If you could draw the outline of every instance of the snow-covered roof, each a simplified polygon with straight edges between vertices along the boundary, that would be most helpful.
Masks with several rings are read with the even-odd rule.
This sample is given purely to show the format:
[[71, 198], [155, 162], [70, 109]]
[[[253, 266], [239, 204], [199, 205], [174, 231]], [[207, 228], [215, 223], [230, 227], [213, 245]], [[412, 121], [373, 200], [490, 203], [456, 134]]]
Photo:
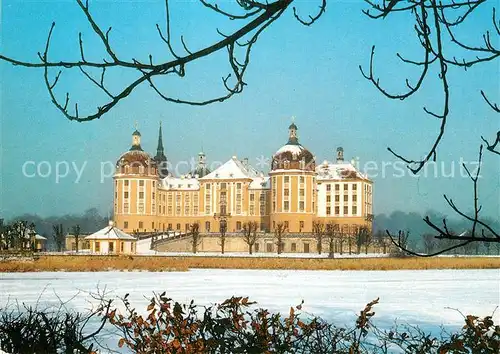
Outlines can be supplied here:
[[45, 238], [45, 237], [38, 234], [36, 234], [35, 237], [36, 240], [47, 240], [47, 238]]
[[109, 239], [110, 240], [136, 240], [134, 237], [115, 227], [111, 221], [110, 224], [104, 228], [90, 235], [85, 237], [85, 239], [90, 240], [90, 239], [95, 240]]
[[199, 184], [198, 179], [190, 175], [179, 177], [168, 176], [162, 179], [160, 187], [166, 190], [199, 190]]
[[354, 165], [350, 162], [341, 161], [334, 163], [325, 161], [316, 167], [316, 177], [318, 181], [325, 180], [339, 180], [351, 178], [356, 178], [368, 180], [368, 177], [357, 170]]
[[251, 182], [249, 186], [249, 189], [270, 189], [271, 185], [270, 184], [270, 177], [266, 177], [262, 176], [263, 177], [254, 177]]
[[296, 159], [305, 149], [302, 145], [298, 144], [287, 144], [283, 146], [278, 150], [276, 151], [275, 155], [279, 155], [286, 152], [290, 152]]
[[200, 178], [200, 180], [225, 179], [245, 179], [250, 178], [259, 177], [259, 172], [249, 164], [238, 160], [236, 156], [233, 156], [232, 158], [222, 165], [204, 177]]

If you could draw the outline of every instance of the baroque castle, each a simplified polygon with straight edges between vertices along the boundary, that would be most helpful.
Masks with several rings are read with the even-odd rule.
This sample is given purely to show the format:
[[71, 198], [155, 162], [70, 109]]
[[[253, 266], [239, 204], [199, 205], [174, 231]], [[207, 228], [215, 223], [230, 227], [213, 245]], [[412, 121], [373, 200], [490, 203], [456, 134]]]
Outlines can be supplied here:
[[141, 148], [141, 133], [137, 130], [132, 133], [132, 147], [118, 158], [114, 178], [114, 218], [116, 226], [127, 232], [154, 232], [170, 230], [186, 232], [192, 223], [199, 223], [200, 232], [207, 234], [219, 232], [220, 222], [223, 218], [228, 233], [238, 233], [246, 221], [256, 221], [262, 233], [272, 233], [278, 223], [285, 226], [289, 234], [305, 234], [313, 232], [313, 221], [336, 222], [346, 234], [354, 234], [359, 227], [366, 226], [371, 229], [373, 212], [372, 205], [373, 182], [355, 168], [353, 162], [344, 161], [342, 148], [337, 148], [335, 161], [317, 164], [312, 153], [299, 143], [296, 124], [289, 125], [288, 141], [272, 155], [271, 169], [267, 176], [250, 165], [247, 159], [240, 160], [234, 156], [213, 171], [208, 170], [204, 153], [199, 153], [197, 167], [191, 173], [183, 176], [173, 176], [168, 170], [163, 146], [161, 124], [159, 131], [157, 154], [153, 157]]

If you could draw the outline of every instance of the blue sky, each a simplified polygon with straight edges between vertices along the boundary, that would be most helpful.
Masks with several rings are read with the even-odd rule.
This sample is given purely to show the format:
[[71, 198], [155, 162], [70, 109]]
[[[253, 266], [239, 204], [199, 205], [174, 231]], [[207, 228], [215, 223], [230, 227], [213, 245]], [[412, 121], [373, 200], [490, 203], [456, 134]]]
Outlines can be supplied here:
[[[43, 82], [43, 72], [0, 63], [1, 175], [0, 215], [8, 217], [23, 213], [37, 213], [44, 216], [82, 211], [93, 206], [106, 213], [112, 206], [112, 182], [109, 177], [101, 181], [101, 162], [115, 161], [128, 148], [136, 120], [142, 135], [144, 149], [155, 153], [159, 120], [163, 123], [165, 152], [172, 163], [191, 159], [203, 148], [209, 161], [225, 161], [233, 155], [248, 157], [254, 165], [261, 155], [269, 157], [287, 140], [287, 129], [291, 116], [295, 116], [301, 143], [315, 153], [318, 164], [325, 159], [332, 160], [337, 146], [344, 146], [346, 158], [357, 158], [362, 165], [368, 161], [388, 165], [396, 161], [386, 149], [390, 146], [409, 157], [416, 158], [426, 152], [438, 131], [438, 121], [423, 113], [422, 105], [439, 109], [441, 93], [435, 70], [431, 72], [420, 93], [404, 102], [386, 99], [359, 73], [358, 65], [367, 66], [372, 43], [376, 45], [376, 73], [389, 88], [404, 89], [406, 77], [415, 80], [419, 72], [398, 62], [396, 51], [417, 59], [420, 55], [409, 17], [400, 15], [381, 21], [370, 20], [360, 12], [365, 7], [360, 0], [328, 2], [327, 12], [314, 26], [304, 27], [294, 20], [291, 8], [263, 34], [254, 48], [246, 78], [247, 86], [242, 94], [226, 102], [204, 107], [185, 106], [164, 102], [147, 86], [141, 87], [100, 120], [87, 123], [77, 123], [66, 120], [51, 103]], [[450, 69], [451, 113], [446, 134], [438, 151], [438, 157], [448, 173], [453, 169], [456, 177], [410, 176], [395, 178], [389, 166], [385, 177], [375, 176], [374, 213], [389, 213], [394, 210], [423, 212], [434, 209], [445, 213], [449, 211], [442, 196], [445, 192], [466, 209], [472, 199], [471, 181], [459, 176], [459, 160], [476, 161], [481, 135], [493, 136], [499, 127], [498, 117], [483, 103], [478, 91], [483, 88], [491, 98], [500, 98], [498, 63], [490, 63], [467, 70]], [[1, 4], [0, 53], [14, 57], [36, 60], [36, 53], [43, 50], [48, 30], [52, 21], [56, 22], [51, 52], [52, 59], [78, 59], [78, 32], [82, 30], [87, 59], [101, 60], [106, 54], [76, 3], [69, 1], [24, 1], [4, 0]], [[156, 22], [164, 27], [164, 1], [89, 1], [97, 22], [104, 28], [112, 26], [111, 41], [119, 57], [147, 59], [149, 52], [158, 60], [166, 60], [168, 54], [155, 29]], [[225, 19], [193, 1], [171, 1], [172, 36], [176, 39], [183, 35], [189, 47], [194, 50], [219, 39], [216, 28], [228, 33], [239, 24]], [[174, 97], [189, 98], [205, 98], [214, 93], [225, 93], [220, 79], [229, 72], [225, 51], [186, 67], [185, 79], [165, 77], [157, 84]], [[485, 215], [496, 217], [500, 214], [500, 160], [486, 153], [480, 192]], [[62, 98], [67, 90], [79, 102], [80, 111], [94, 107], [103, 97], [74, 70], [62, 75], [58, 96]], [[472, 18], [461, 35], [469, 41], [481, 37], [477, 30], [490, 24], [491, 14], [486, 4], [485, 9]], [[39, 165], [43, 160], [42, 175], [50, 165], [52, 172], [47, 178], [23, 176], [23, 166], [27, 160]], [[57, 182], [53, 169], [62, 160], [83, 169], [79, 182], [74, 169]], [[110, 88], [119, 88], [136, 73], [109, 72]], [[304, 15], [320, 3], [302, 1], [296, 5]], [[183, 51], [179, 40], [175, 47]], [[31, 164], [27, 172], [35, 173]]]

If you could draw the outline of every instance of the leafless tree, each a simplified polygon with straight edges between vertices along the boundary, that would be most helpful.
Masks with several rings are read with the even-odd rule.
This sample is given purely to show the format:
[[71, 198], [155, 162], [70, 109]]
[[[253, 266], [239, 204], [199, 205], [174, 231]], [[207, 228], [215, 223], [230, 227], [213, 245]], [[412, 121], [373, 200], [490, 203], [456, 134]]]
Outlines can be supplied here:
[[250, 255], [251, 254], [253, 253], [253, 248], [256, 242], [257, 238], [257, 233], [258, 225], [256, 221], [249, 221], [243, 223], [242, 228], [244, 242], [248, 245], [248, 250]]
[[[378, 91], [388, 98], [402, 100], [412, 96], [421, 89], [425, 80], [432, 80], [434, 67], [440, 75], [436, 77], [442, 89], [443, 95], [439, 113], [426, 107], [422, 108], [426, 114], [439, 120], [440, 128], [435, 140], [423, 159], [414, 160], [406, 158], [396, 152], [391, 148], [387, 148], [392, 154], [408, 164], [408, 168], [414, 173], [418, 173], [428, 161], [432, 161], [436, 159], [438, 147], [444, 135], [450, 114], [450, 100], [451, 90], [449, 72], [450, 68], [466, 69], [479, 64], [496, 60], [500, 57], [500, 48], [495, 38], [500, 38], [500, 24], [497, 18], [495, 6], [492, 10], [492, 31], [486, 31], [482, 36], [482, 43], [470, 44], [460, 39], [460, 34], [467, 25], [466, 20], [481, 6], [486, 4], [486, 0], [451, 0], [447, 1], [427, 0], [379, 0], [366, 0], [370, 7], [364, 13], [372, 19], [383, 19], [389, 16], [405, 13], [412, 17], [411, 25], [414, 26], [417, 41], [421, 47], [421, 57], [417, 59], [408, 58], [398, 52], [397, 56], [405, 64], [415, 67], [418, 72], [418, 78], [414, 83], [405, 78], [405, 90], [396, 94], [384, 88], [374, 71], [375, 55], [375, 46], [372, 47], [368, 71], [360, 66], [360, 70], [365, 78], [372, 82]], [[496, 140], [490, 143], [483, 139], [487, 144], [488, 150], [500, 155], [500, 150], [495, 150], [500, 141], [500, 129], [496, 134]], [[483, 90], [479, 93], [488, 105], [496, 112], [500, 113], [500, 107], [489, 99]]]
[[335, 243], [342, 231], [340, 229], [339, 225], [331, 221], [327, 223], [326, 228], [326, 235], [328, 240], [329, 248], [329, 258], [334, 258], [335, 247]]
[[334, 234], [336, 241], [339, 247], [339, 252], [341, 256], [343, 253], [343, 247], [346, 240], [347, 236], [342, 229], [337, 226]]
[[191, 239], [192, 251], [193, 253], [197, 253], [198, 247], [201, 243], [201, 239], [199, 229], [199, 222], [196, 222], [189, 225], [189, 230], [192, 238]]
[[75, 245], [76, 249], [75, 250], [77, 254], [79, 250], [79, 244], [81, 232], [80, 227], [80, 225], [76, 225], [72, 227], [72, 232], [75, 239]]
[[225, 252], [226, 235], [227, 229], [227, 220], [225, 219], [221, 219], [219, 225], [219, 244], [221, 248], [221, 253], [224, 254]]
[[[393, 155], [407, 163], [408, 168], [415, 174], [421, 171], [426, 163], [437, 159], [438, 148], [450, 119], [450, 97], [452, 91], [450, 69], [468, 69], [479, 64], [497, 60], [500, 56], [500, 50], [498, 46], [500, 35], [500, 25], [495, 6], [491, 10], [492, 27], [481, 35], [482, 41], [470, 44], [459, 37], [466, 33], [467, 20], [478, 9], [486, 4], [486, 0], [443, 1], [429, 0], [385, 1], [366, 0], [370, 7], [364, 13], [374, 19], [383, 19], [391, 15], [405, 13], [412, 16], [417, 40], [423, 50], [419, 59], [410, 59], [397, 52], [398, 57], [404, 64], [416, 67], [419, 76], [415, 82], [405, 79], [405, 92], [393, 93], [383, 87], [375, 73], [375, 46], [372, 47], [368, 70], [359, 67], [363, 75], [387, 98], [404, 100], [420, 91], [425, 80], [432, 80], [434, 67], [440, 75], [434, 76], [442, 88], [442, 100], [439, 113], [424, 106], [424, 113], [439, 120], [439, 131], [432, 145], [422, 159], [412, 159], [395, 152], [392, 148], [387, 148]], [[454, 235], [449, 231], [445, 219], [440, 226], [428, 217], [423, 220], [436, 232], [435, 239], [456, 241], [437, 251], [423, 254], [411, 251], [388, 233], [393, 243], [411, 254], [421, 256], [432, 256], [469, 246], [471, 242], [500, 243], [500, 232], [484, 222], [480, 216], [481, 207], [478, 201], [477, 187], [483, 149], [482, 144], [479, 153], [479, 167], [474, 174], [464, 164], [463, 166], [473, 183], [473, 213], [469, 214], [460, 209], [449, 196], [443, 196], [451, 209], [464, 219], [471, 223], [471, 235]], [[500, 155], [500, 130], [496, 131], [493, 139], [481, 138], [488, 151], [496, 155]], [[500, 113], [500, 106], [490, 98], [482, 89], [479, 93], [490, 108], [496, 113]]]
[[316, 240], [316, 246], [318, 254], [322, 254], [322, 249], [323, 239], [325, 235], [325, 225], [322, 221], [314, 220], [312, 225], [313, 231], [314, 236]]
[[57, 225], [53, 225], [53, 237], [58, 251], [61, 252], [64, 250], [65, 242], [65, 237], [64, 233], [63, 226], [62, 224], [55, 224]]
[[360, 254], [362, 246], [369, 242], [370, 237], [371, 238], [370, 234], [370, 230], [365, 226], [360, 226], [358, 227], [357, 227], [355, 235], [356, 239], [357, 254]]
[[433, 234], [424, 234], [423, 237], [424, 248], [424, 252], [427, 254], [433, 253], [435, 249], [436, 245], [436, 240]]
[[281, 254], [283, 250], [283, 238], [288, 229], [285, 223], [283, 222], [277, 222], [274, 228], [274, 235], [275, 243], [277, 247], [277, 254]]
[[[74, 0], [84, 14], [94, 33], [105, 48], [105, 58], [101, 61], [90, 60], [85, 49], [84, 36], [80, 31], [78, 38], [79, 47], [78, 60], [51, 60], [52, 35], [55, 29], [55, 22], [50, 27], [43, 52], [38, 54], [38, 61], [30, 62], [0, 54], [0, 59], [16, 65], [43, 70], [43, 78], [51, 100], [60, 112], [68, 119], [82, 122], [97, 119], [108, 113], [141, 85], [147, 85], [163, 100], [174, 103], [193, 105], [206, 105], [216, 102], [222, 102], [243, 91], [246, 83], [244, 78], [250, 62], [251, 53], [261, 34], [286, 11], [295, 0], [277, 0], [272, 2], [251, 0], [238, 0], [235, 4], [211, 2], [200, 0], [201, 4], [209, 11], [217, 12], [223, 18], [240, 23], [231, 34], [224, 34], [218, 29], [219, 38], [207, 46], [195, 49], [189, 48], [188, 41], [181, 34], [179, 43], [174, 42], [170, 18], [169, 1], [165, 0], [165, 25], [155, 24], [159, 40], [167, 49], [170, 55], [166, 58], [156, 58], [146, 53], [148, 60], [130, 59], [118, 55], [116, 49], [120, 45], [113, 42], [111, 36], [111, 26], [107, 29], [96, 21], [88, 0]], [[162, 89], [158, 84], [158, 79], [172, 76], [185, 79], [189, 65], [205, 57], [209, 57], [222, 50], [226, 50], [230, 73], [222, 78], [223, 92], [211, 98], [203, 100], [194, 100], [175, 97], [173, 93]], [[70, 93], [66, 92], [62, 99], [59, 93], [55, 90], [61, 76], [66, 70], [78, 70], [92, 87], [96, 87], [101, 93], [103, 98], [97, 107], [86, 109], [87, 113], [82, 114], [82, 110], [78, 103], [70, 104]], [[306, 26], [312, 25], [326, 10], [326, 0], [318, 0], [319, 7], [317, 11], [306, 19], [292, 6], [293, 14], [298, 22]], [[131, 73], [135, 76], [122, 87], [116, 90], [112, 89], [108, 79], [110, 71], [119, 71], [125, 74]], [[177, 45], [182, 45], [182, 52], [173, 48]], [[52, 75], [52, 70], [57, 70], [56, 74]]]

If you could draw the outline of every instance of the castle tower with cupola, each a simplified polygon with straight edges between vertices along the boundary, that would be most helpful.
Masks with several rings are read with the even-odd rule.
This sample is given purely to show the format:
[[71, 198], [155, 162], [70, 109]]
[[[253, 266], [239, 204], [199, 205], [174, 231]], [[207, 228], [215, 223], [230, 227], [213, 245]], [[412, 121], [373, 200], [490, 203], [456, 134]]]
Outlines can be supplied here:
[[132, 135], [132, 144], [129, 150], [120, 156], [116, 163], [114, 177], [114, 218], [115, 222], [126, 230], [142, 232], [153, 229], [156, 221], [156, 192], [159, 176], [156, 161], [146, 152], [141, 147], [141, 133], [136, 129]]
[[311, 152], [299, 143], [296, 124], [292, 123], [289, 127], [289, 133], [288, 142], [275, 153], [272, 158], [271, 170], [269, 174], [271, 178], [271, 212], [270, 216], [271, 226], [271, 230], [275, 229], [279, 223], [283, 223], [288, 233], [299, 233], [307, 230], [311, 230], [316, 207], [315, 202], [315, 159]]

